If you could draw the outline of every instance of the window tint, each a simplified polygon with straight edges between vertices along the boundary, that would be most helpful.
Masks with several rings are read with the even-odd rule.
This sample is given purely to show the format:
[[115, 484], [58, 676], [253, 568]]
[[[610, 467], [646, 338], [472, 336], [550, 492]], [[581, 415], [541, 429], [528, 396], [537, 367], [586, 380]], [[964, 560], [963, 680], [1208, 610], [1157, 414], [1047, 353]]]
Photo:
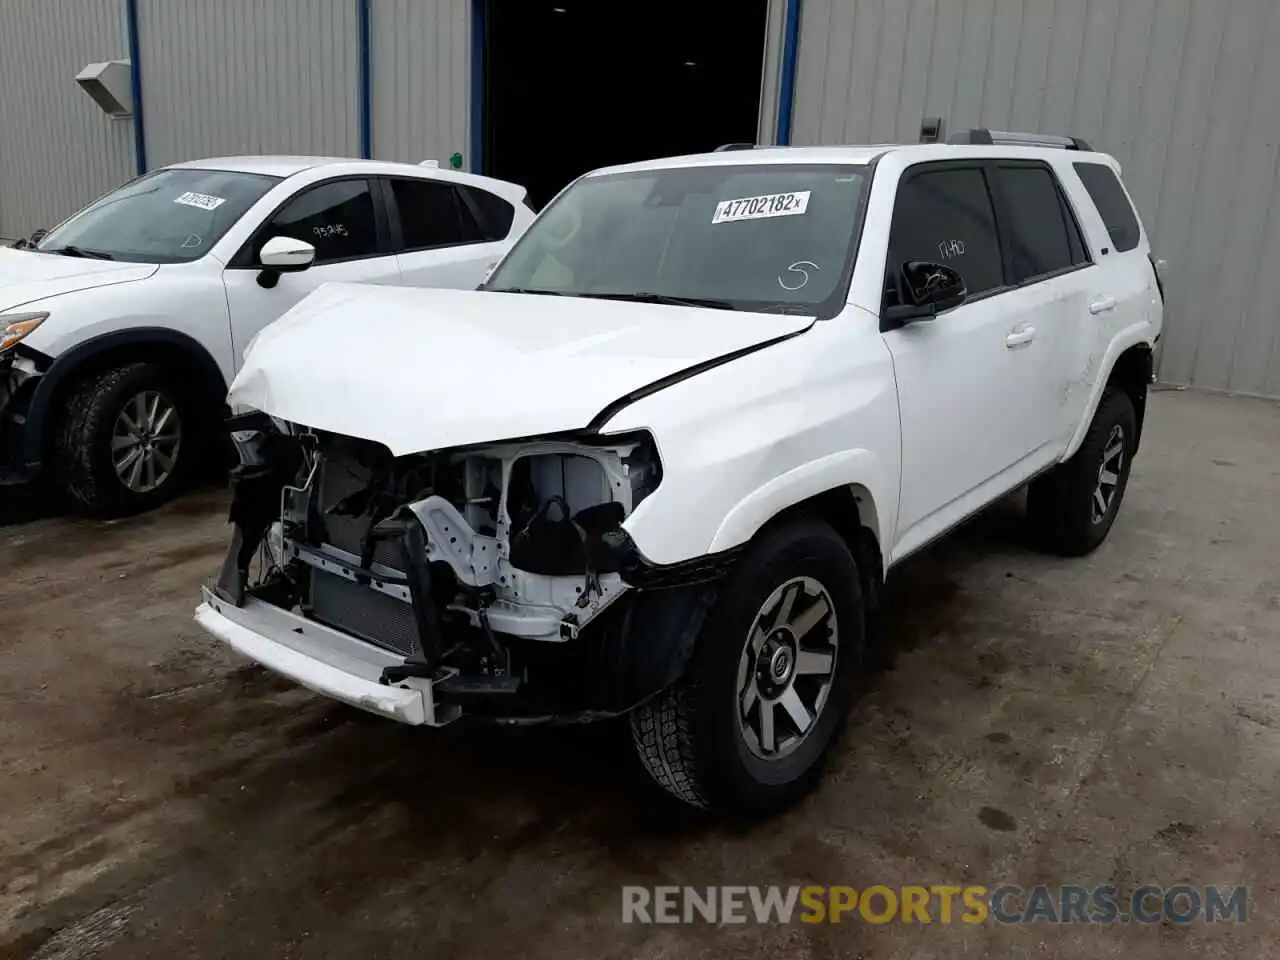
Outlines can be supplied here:
[[378, 246], [374, 205], [368, 182], [363, 180], [332, 181], [309, 189], [290, 200], [275, 216], [262, 238], [262, 242], [274, 236], [286, 236], [311, 243], [317, 249], [316, 263], [377, 254]]
[[458, 185], [457, 190], [467, 201], [479, 220], [479, 227], [484, 240], [495, 241], [504, 239], [510, 231], [515, 211], [511, 204], [486, 190]]
[[1019, 282], [1067, 268], [1075, 264], [1084, 262], [1083, 252], [1073, 244], [1065, 209], [1053, 174], [1048, 168], [1039, 166], [1001, 166], [998, 173], [1000, 186], [1006, 206], [1007, 220], [1002, 220], [1012, 257], [1015, 280]]
[[1074, 165], [1076, 171], [1097, 208], [1104, 222], [1117, 252], [1132, 250], [1139, 244], [1140, 232], [1138, 219], [1119, 181], [1110, 167], [1104, 164], [1079, 162]]
[[399, 212], [404, 248], [409, 250], [454, 245], [480, 241], [480, 230], [473, 217], [465, 208], [453, 185], [431, 180], [391, 179], [392, 190]]
[[906, 260], [923, 260], [941, 263], [959, 271], [965, 281], [970, 297], [1004, 285], [1001, 254], [990, 195], [983, 171], [976, 169], [936, 169], [910, 176], [899, 187], [889, 245], [889, 270], [896, 271]]

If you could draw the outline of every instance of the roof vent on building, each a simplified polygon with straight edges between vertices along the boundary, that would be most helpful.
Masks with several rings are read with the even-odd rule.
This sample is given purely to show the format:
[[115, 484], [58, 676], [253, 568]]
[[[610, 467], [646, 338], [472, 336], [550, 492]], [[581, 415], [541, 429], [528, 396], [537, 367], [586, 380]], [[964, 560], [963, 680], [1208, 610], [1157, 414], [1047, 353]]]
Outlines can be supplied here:
[[105, 113], [114, 119], [124, 119], [132, 116], [132, 90], [131, 61], [126, 59], [87, 64], [76, 77], [76, 81]]
[[927, 117], [922, 120], [920, 132], [919, 143], [935, 143], [942, 140], [945, 132], [945, 121], [939, 117]]

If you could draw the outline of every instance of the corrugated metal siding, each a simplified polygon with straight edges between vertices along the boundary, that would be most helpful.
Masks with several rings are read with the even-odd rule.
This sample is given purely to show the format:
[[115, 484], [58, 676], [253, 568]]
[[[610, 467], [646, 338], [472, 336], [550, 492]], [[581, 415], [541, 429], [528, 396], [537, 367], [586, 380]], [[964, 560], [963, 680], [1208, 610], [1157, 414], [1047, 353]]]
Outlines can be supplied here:
[[1267, 395], [1280, 395], [1280, 265], [1280, 108], [1280, 0], [804, 0], [794, 137], [796, 144], [915, 141], [922, 116], [943, 116], [951, 129], [976, 126], [1075, 134], [1117, 157], [1159, 256], [1169, 261], [1167, 322], [1160, 367], [1162, 380]]
[[123, 4], [118, 0], [0, 0], [0, 40], [5, 45], [0, 67], [0, 237], [15, 239], [41, 227], [50, 227], [80, 207], [130, 178], [134, 172], [132, 121], [109, 119], [73, 79], [87, 63], [128, 57]]
[[776, 143], [780, 76], [783, 53], [786, 11], [786, 0], [769, 0], [768, 6], [757, 142], [764, 144]]
[[470, 157], [470, 89], [471, 77], [470, 0], [371, 0], [371, 19], [373, 151], [375, 158], [415, 162], [430, 158], [444, 162], [455, 151], [462, 153], [468, 170], [474, 158]]
[[358, 35], [357, 6], [354, 0], [139, 0], [139, 27], [148, 160], [152, 167], [188, 159], [229, 154], [302, 154], [359, 156]]

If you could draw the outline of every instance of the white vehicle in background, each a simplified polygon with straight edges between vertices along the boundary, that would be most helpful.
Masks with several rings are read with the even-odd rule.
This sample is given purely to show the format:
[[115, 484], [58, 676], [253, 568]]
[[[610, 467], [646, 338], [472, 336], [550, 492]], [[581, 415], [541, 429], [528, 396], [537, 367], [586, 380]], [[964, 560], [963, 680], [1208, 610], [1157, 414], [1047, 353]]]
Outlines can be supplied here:
[[232, 402], [252, 409], [232, 429], [243, 463], [233, 471], [233, 542], [195, 617], [204, 629], [239, 652], [325, 695], [403, 723], [441, 727], [462, 715], [502, 722], [575, 722], [629, 714], [636, 751], [655, 781], [685, 803], [738, 813], [775, 811], [811, 787], [855, 697], [885, 572], [1008, 492], [1029, 484], [1028, 524], [1044, 549], [1078, 556], [1100, 547], [1118, 515], [1140, 438], [1164, 307], [1159, 275], [1113, 158], [1078, 141], [970, 133], [970, 144], [758, 149], [652, 161], [590, 172], [557, 196], [476, 292], [327, 286], [257, 339], [230, 391]]
[[[246, 347], [258, 332], [323, 283], [334, 281], [472, 289], [534, 218], [523, 186], [433, 166], [335, 158], [250, 156], [197, 160], [155, 170], [102, 197], [24, 248], [0, 248], [0, 483], [23, 483], [42, 473], [53, 477], [82, 507], [101, 516], [122, 515], [148, 509], [174, 496], [208, 456], [224, 449], [225, 395]], [[348, 344], [331, 344], [339, 356]]]

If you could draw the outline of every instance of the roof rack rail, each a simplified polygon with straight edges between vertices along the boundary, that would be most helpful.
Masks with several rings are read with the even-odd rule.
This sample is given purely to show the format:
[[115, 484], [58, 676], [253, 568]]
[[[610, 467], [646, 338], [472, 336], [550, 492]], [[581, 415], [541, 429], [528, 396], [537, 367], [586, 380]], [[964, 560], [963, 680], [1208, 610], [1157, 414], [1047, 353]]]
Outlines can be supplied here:
[[714, 152], [720, 152], [738, 150], [746, 150], [755, 149], [757, 145], [753, 143], [731, 143], [723, 144], [715, 148]]
[[947, 137], [947, 143], [958, 144], [990, 145], [997, 144], [1015, 146], [1057, 147], [1063, 149], [1092, 152], [1093, 148], [1082, 138], [1023, 132], [992, 130], [983, 127], [956, 131]]

